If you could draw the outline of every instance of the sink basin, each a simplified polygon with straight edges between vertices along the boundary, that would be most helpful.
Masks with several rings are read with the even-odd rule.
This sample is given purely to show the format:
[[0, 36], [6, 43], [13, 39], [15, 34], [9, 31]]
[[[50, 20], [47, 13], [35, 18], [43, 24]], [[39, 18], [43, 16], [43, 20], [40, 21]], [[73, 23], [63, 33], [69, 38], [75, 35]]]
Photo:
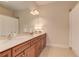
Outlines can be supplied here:
[[9, 41], [8, 40], [8, 39], [4, 40], [0, 40], [0, 44], [4, 44]]
[[0, 40], [5, 40], [9, 37], [7, 36], [2, 35], [1, 37], [0, 35]]

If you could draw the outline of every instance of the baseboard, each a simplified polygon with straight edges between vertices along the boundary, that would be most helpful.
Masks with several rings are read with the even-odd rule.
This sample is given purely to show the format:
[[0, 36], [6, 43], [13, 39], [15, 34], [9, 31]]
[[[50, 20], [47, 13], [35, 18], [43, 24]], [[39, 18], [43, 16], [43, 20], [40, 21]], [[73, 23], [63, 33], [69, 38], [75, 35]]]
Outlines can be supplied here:
[[66, 48], [68, 48], [70, 47], [66, 45], [56, 44], [52, 44], [48, 45], [47, 43], [47, 46], [54, 47]]
[[72, 50], [76, 57], [79, 57], [79, 55], [78, 51], [74, 48], [72, 46]]

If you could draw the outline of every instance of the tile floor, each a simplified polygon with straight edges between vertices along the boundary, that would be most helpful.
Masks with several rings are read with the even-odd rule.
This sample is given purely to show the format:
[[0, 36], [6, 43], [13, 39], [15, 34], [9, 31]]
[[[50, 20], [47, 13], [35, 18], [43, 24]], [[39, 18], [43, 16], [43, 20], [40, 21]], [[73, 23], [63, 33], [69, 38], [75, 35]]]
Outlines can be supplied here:
[[46, 47], [42, 52], [40, 55], [40, 57], [76, 57], [76, 56], [72, 50], [73, 49], [65, 48], [53, 47]]

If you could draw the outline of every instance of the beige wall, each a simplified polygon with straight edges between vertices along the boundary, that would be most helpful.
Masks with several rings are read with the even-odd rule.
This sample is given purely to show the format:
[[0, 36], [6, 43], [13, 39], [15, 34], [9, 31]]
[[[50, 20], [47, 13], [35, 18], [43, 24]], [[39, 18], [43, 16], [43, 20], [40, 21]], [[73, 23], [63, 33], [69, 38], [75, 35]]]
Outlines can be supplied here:
[[1, 14], [9, 16], [14, 16], [14, 11], [13, 11], [2, 6], [0, 6], [0, 14]]
[[75, 4], [75, 2], [57, 2], [59, 3], [55, 3], [44, 6], [41, 6], [40, 11], [40, 16], [44, 18], [46, 22], [46, 24], [45, 29], [48, 35], [47, 45], [52, 46], [56, 46], [67, 47], [69, 44], [69, 9], [73, 7]]
[[62, 7], [58, 5], [59, 6], [45, 6], [40, 8], [41, 14], [41, 18], [42, 16], [45, 20], [46, 21], [45, 30], [47, 32], [48, 36], [47, 45], [51, 46], [56, 45], [63, 45], [67, 46], [68, 44], [68, 19], [69, 21], [68, 16], [69, 18], [68, 14], [69, 14], [68, 10], [64, 9], [64, 7]]

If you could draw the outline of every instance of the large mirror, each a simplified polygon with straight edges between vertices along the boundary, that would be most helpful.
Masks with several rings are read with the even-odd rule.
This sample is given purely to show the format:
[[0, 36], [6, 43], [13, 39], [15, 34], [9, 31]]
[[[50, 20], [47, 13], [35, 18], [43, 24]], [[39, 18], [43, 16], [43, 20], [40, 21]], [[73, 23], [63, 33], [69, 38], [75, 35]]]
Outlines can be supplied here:
[[0, 35], [8, 35], [12, 33], [19, 33], [18, 23], [18, 19], [8, 16], [2, 15], [0, 15]]

